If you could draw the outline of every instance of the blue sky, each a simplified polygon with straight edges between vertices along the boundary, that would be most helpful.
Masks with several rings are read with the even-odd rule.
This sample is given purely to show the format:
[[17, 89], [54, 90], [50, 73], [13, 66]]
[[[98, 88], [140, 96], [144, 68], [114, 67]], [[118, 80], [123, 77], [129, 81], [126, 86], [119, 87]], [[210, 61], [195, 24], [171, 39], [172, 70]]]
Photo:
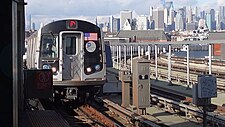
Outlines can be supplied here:
[[[139, 15], [143, 14], [148, 15], [149, 13], [149, 7], [151, 6], [155, 7], [159, 6], [160, 2], [160, 0], [24, 0], [27, 2], [26, 9], [26, 15], [31, 14], [32, 16], [32, 22], [34, 22], [38, 25], [41, 22], [48, 22], [52, 20], [56, 20], [62, 18], [69, 18], [76, 17], [82, 19], [90, 20], [91, 17], [96, 16], [118, 15], [121, 10], [130, 10], [134, 11]], [[215, 10], [218, 5], [224, 5], [225, 7], [225, 0], [172, 0], [174, 3], [174, 7], [177, 8], [183, 6], [197, 6], [201, 8], [199, 9], [206, 9], [215, 8]], [[168, 1], [170, 0], [165, 0]]]

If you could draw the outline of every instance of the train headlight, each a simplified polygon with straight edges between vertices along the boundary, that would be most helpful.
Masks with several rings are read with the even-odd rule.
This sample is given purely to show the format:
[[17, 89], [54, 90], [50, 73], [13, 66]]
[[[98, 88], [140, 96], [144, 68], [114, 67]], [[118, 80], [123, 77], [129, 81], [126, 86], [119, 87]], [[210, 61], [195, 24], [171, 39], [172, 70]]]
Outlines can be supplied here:
[[89, 74], [92, 70], [91, 67], [87, 67], [86, 69]]
[[97, 71], [100, 69], [100, 65], [96, 65], [95, 68], [96, 72]]
[[51, 67], [51, 65], [45, 64], [41, 67], [44, 69], [50, 69]]
[[55, 67], [53, 67], [51, 68], [53, 73], [56, 73], [57, 72], [57, 68]]

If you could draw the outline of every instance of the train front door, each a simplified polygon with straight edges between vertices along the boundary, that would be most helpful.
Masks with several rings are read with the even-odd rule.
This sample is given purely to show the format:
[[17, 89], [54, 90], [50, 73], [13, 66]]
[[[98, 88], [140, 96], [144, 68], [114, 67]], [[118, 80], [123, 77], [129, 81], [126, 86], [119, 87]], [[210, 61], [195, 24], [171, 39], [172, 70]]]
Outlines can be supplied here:
[[80, 53], [81, 41], [81, 33], [73, 32], [63, 32], [61, 35], [61, 40], [62, 44], [59, 46], [61, 46], [60, 50], [61, 49], [62, 69], [62, 80], [80, 80], [81, 72], [80, 68], [81, 66], [81, 60], [79, 56], [81, 55]]

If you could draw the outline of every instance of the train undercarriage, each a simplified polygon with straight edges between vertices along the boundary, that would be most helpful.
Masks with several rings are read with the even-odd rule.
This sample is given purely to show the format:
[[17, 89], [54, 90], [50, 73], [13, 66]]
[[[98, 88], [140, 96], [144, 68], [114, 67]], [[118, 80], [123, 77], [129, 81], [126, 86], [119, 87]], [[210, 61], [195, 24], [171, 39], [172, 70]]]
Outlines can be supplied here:
[[85, 101], [89, 100], [93, 100], [93, 98], [97, 96], [100, 97], [103, 95], [103, 84], [99, 84], [101, 85], [94, 85], [78, 86], [66, 86], [68, 87], [62, 86], [54, 86], [53, 91], [54, 96], [54, 100], [60, 100], [69, 101], [73, 101], [81, 103], [87, 102]]

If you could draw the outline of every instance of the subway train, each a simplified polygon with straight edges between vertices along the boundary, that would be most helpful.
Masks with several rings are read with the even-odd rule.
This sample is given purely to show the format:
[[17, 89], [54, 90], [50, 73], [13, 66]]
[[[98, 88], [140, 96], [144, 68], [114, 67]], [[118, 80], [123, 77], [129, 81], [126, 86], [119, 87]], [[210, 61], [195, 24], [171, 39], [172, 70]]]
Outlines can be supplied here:
[[43, 26], [26, 39], [27, 48], [26, 59], [26, 69], [51, 69], [53, 74], [53, 83], [54, 97], [57, 97], [72, 100], [82, 99], [102, 94], [102, 90], [106, 79], [106, 66], [105, 49], [104, 42], [101, 29], [94, 24], [86, 21], [73, 19], [63, 20], [54, 21], [48, 24]]

